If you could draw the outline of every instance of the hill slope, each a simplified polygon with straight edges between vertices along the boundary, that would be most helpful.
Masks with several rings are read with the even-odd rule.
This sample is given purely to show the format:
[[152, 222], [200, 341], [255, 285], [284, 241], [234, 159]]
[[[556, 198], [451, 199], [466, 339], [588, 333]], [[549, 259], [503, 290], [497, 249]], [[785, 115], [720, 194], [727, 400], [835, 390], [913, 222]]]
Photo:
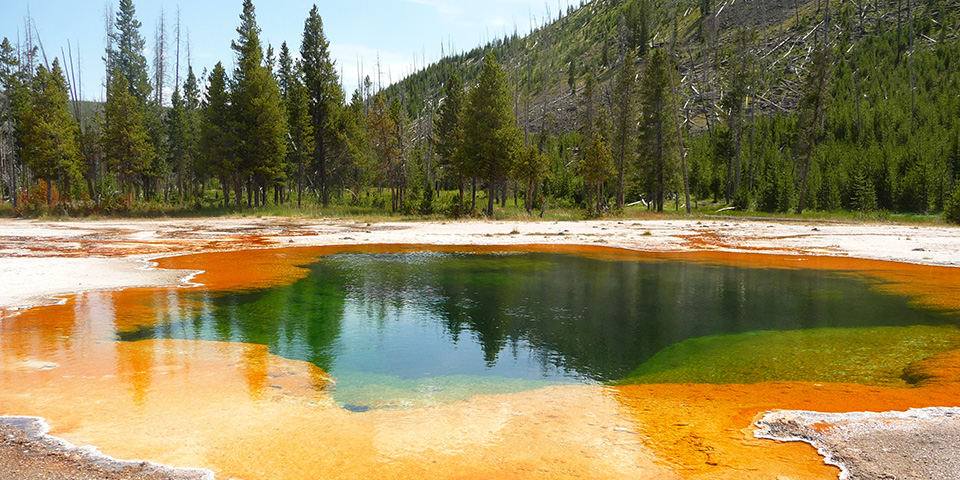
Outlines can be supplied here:
[[[563, 153], [565, 146], [575, 148], [579, 139], [563, 139], [580, 129], [584, 78], [589, 73], [596, 75], [601, 106], [610, 104], [612, 81], [626, 48], [662, 48], [672, 52], [678, 77], [678, 115], [683, 123], [694, 196], [702, 200], [725, 201], [745, 210], [782, 211], [798, 209], [809, 185], [808, 208], [916, 212], [941, 211], [949, 202], [960, 173], [960, 43], [958, 36], [960, 1], [880, 0], [874, 3], [820, 0], [731, 0], [718, 3], [659, 0], [595, 0], [526, 36], [512, 36], [436, 63], [389, 88], [388, 94], [402, 101], [428, 134], [431, 113], [441, 99], [443, 81], [450, 68], [459, 70], [467, 86], [474, 83], [485, 53], [495, 53], [507, 70], [514, 89], [517, 119], [529, 134], [543, 132], [554, 139], [552, 177], [546, 189], [556, 195], [573, 197], [582, 187], [571, 173], [557, 169], [577, 159]], [[803, 154], [804, 121], [798, 109], [816, 44], [826, 44], [830, 63], [823, 117], [809, 155]], [[746, 82], [741, 111], [731, 110], [729, 99], [737, 81]], [[647, 194], [640, 180], [631, 186], [634, 200]], [[678, 177], [670, 179], [673, 192], [681, 189]]]

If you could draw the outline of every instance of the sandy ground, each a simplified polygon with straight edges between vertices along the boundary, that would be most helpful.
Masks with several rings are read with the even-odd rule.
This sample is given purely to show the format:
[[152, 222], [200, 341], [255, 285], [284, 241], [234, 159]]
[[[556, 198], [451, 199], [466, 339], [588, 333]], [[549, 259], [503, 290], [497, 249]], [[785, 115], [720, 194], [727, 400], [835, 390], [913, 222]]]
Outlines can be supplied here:
[[175, 469], [148, 462], [116, 461], [100, 454], [95, 449], [78, 447], [46, 434], [49, 428], [42, 419], [30, 417], [0, 417], [0, 452], [16, 451], [17, 455], [5, 455], [0, 463], [0, 478], [6, 479], [69, 480], [93, 478], [107, 480], [213, 480], [213, 473], [208, 471], [185, 469]]
[[[295, 246], [374, 244], [499, 245], [544, 244], [598, 245], [654, 252], [714, 251], [838, 256], [946, 266], [960, 266], [960, 228], [824, 223], [721, 220], [682, 221], [498, 222], [359, 223], [346, 220], [306, 220], [286, 218], [229, 218], [219, 219], [64, 222], [46, 222], [0, 219], [0, 275], [7, 280], [0, 292], [0, 317], [29, 306], [62, 302], [59, 296], [82, 292], [119, 289], [124, 287], [169, 285], [187, 281], [192, 273], [149, 269], [151, 259], [184, 253]], [[77, 460], [61, 450], [40, 456], [22, 445], [45, 444], [44, 436], [29, 435], [9, 426], [0, 429], [0, 478], [156, 478], [157, 472], [108, 472], [69, 473]], [[932, 431], [944, 422], [903, 423], [912, 426], [911, 435], [894, 435], [901, 451], [926, 443], [933, 453], [942, 452], [942, 445], [930, 446], [929, 435], [915, 432]], [[885, 451], [859, 457], [862, 465], [884, 465]], [[525, 407], [534, 412], [548, 396], [530, 394]], [[843, 458], [851, 472], [856, 471], [858, 458], [838, 452], [833, 458]], [[493, 402], [488, 409], [501, 408], [495, 399], [474, 399], [472, 403]], [[823, 437], [849, 439], [837, 431], [817, 434]], [[648, 470], [649, 478], [666, 478], [666, 471]], [[577, 404], [583, 392], [571, 391], [570, 405]], [[423, 419], [411, 413], [407, 426], [415, 426]], [[957, 444], [955, 435], [944, 437], [955, 451]], [[866, 445], [873, 436], [860, 434]], [[877, 432], [870, 425], [858, 431]], [[575, 415], [569, 424], [580, 424]], [[66, 472], [59, 477], [49, 472]], [[512, 419], [515, 413], [501, 413]], [[409, 443], [395, 448], [409, 448]]]
[[898, 412], [873, 413], [863, 412], [832, 414], [801, 411], [781, 411], [767, 414], [758, 423], [757, 437], [785, 441], [798, 441], [812, 444], [825, 458], [826, 462], [841, 468], [840, 479], [956, 480], [960, 468], [960, 408], [927, 408]]

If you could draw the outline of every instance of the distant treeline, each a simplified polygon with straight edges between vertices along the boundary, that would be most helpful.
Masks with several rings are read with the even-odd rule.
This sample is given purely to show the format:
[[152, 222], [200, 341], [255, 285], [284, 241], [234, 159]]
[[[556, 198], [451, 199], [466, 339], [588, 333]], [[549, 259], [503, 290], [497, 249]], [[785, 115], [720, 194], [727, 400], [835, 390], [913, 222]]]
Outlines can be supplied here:
[[[146, 45], [132, 0], [121, 0], [109, 27], [105, 62], [108, 98], [94, 113], [84, 112], [70, 58], [42, 62], [31, 33], [15, 45], [5, 38], [0, 46], [0, 173], [3, 195], [19, 213], [123, 214], [143, 203], [197, 208], [215, 203], [241, 208], [272, 204], [351, 205], [407, 214], [477, 215], [478, 190], [485, 193], [483, 211], [490, 216], [511, 197], [522, 200], [528, 213], [556, 204], [600, 215], [641, 204], [652, 210], [694, 209], [705, 202], [767, 212], [837, 211], [938, 213], [960, 224], [960, 47], [957, 8], [937, 0], [890, 9], [846, 3], [799, 6], [756, 28], [718, 30], [719, 7], [706, 0], [673, 11], [650, 0], [593, 1], [522, 38], [515, 34], [467, 54], [454, 55], [380, 92], [368, 76], [347, 100], [316, 5], [307, 15], [297, 57], [285, 41], [277, 50], [261, 43], [253, 3], [244, 0], [233, 48], [235, 69], [228, 72], [221, 62], [198, 78], [190, 64], [181, 80], [178, 18], [175, 79], [168, 85], [164, 19], [160, 21], [151, 68], [144, 54]], [[562, 73], [544, 42], [555, 42], [564, 66]]]

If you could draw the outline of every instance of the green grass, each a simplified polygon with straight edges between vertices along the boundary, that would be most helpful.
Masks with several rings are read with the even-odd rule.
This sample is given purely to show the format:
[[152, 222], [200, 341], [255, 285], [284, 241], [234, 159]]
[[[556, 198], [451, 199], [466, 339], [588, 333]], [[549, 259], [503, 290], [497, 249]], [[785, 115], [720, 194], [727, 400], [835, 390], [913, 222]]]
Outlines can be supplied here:
[[[641, 205], [626, 208], [618, 212], [611, 212], [601, 217], [590, 217], [584, 209], [550, 200], [541, 218], [539, 207], [527, 214], [523, 206], [523, 196], [518, 197], [516, 205], [511, 195], [505, 207], [496, 204], [492, 219], [496, 221], [577, 221], [589, 219], [634, 220], [726, 219], [763, 219], [773, 221], [794, 221], [860, 223], [885, 223], [936, 226], [949, 225], [940, 214], [915, 214], [880, 212], [865, 213], [846, 211], [808, 211], [803, 214], [729, 210], [719, 211], [727, 206], [723, 204], [700, 205], [689, 217], [682, 209], [677, 210], [674, 203], [669, 204], [662, 215], [651, 211]], [[243, 217], [271, 216], [309, 219], [340, 218], [372, 223], [379, 222], [434, 221], [451, 220], [453, 216], [448, 214], [449, 208], [456, 203], [455, 192], [447, 191], [434, 201], [434, 213], [427, 215], [393, 213], [387, 208], [375, 206], [369, 197], [358, 205], [343, 203], [341, 199], [331, 199], [329, 207], [320, 207], [318, 199], [312, 196], [303, 199], [301, 208], [296, 208], [296, 200], [280, 205], [269, 203], [264, 206], [239, 208], [235, 206], [224, 207], [212, 190], [207, 192], [202, 207], [198, 208], [193, 204], [165, 204], [154, 202], [136, 202], [123, 214], [76, 216], [80, 218], [177, 218], [238, 216]], [[44, 207], [27, 216], [48, 220], [59, 220], [75, 218]], [[459, 217], [466, 219], [485, 219], [486, 197], [484, 192], [478, 192], [476, 211]], [[0, 217], [11, 217], [16, 214], [10, 202], [0, 202]], [[468, 210], [470, 202], [468, 194], [466, 205]], [[387, 197], [384, 203], [390, 205]]]

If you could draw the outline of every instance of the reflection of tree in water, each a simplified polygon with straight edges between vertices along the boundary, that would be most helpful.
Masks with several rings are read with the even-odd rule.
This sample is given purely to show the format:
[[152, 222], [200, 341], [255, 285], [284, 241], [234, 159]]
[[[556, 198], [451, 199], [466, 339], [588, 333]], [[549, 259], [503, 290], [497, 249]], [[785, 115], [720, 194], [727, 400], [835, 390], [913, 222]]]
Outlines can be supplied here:
[[130, 341], [152, 338], [172, 338], [249, 343], [267, 345], [271, 353], [288, 358], [306, 360], [326, 371], [331, 369], [335, 361], [333, 346], [339, 336], [345, 301], [341, 279], [327, 275], [311, 275], [291, 285], [270, 290], [212, 295], [207, 292], [188, 292], [181, 294], [189, 297], [188, 304], [194, 307], [182, 309], [176, 322], [171, 322], [167, 314], [158, 311], [155, 325], [134, 331], [118, 332], [119, 339]]
[[341, 279], [327, 275], [311, 275], [288, 286], [262, 291], [240, 294], [228, 294], [214, 299], [214, 321], [222, 340], [268, 345], [272, 353], [289, 358], [305, 359], [326, 371], [331, 370], [336, 359], [332, 349], [339, 335], [345, 302]]

